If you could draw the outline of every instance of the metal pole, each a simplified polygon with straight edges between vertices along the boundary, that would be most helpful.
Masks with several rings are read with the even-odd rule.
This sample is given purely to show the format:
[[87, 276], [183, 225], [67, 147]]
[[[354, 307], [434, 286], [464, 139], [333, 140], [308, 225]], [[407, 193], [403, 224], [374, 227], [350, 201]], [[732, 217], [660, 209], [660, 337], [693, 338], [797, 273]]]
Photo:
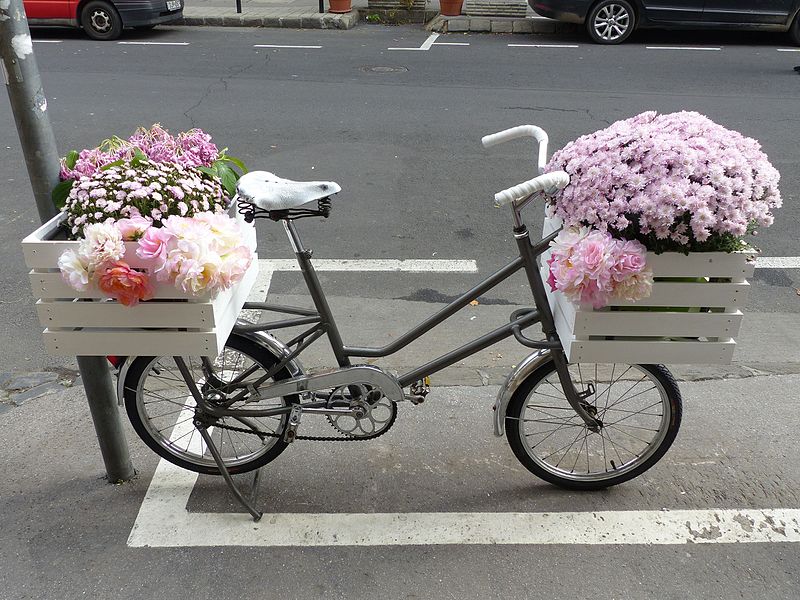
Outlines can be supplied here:
[[[9, 98], [40, 218], [43, 223], [58, 213], [51, 200], [51, 191], [59, 179], [59, 157], [47, 110], [47, 104], [33, 50], [31, 37], [21, 0], [0, 0], [0, 65], [8, 91]], [[109, 480], [113, 482], [130, 479], [135, 475], [115, 399], [114, 389], [108, 366], [102, 357], [78, 357], [78, 363]]]
[[324, 13], [325, 12], [324, 7], [324, 0], [319, 0], [319, 11], [320, 13]]
[[241, 0], [236, 0], [236, 10], [237, 14], [240, 14], [242, 11], [241, 4]]

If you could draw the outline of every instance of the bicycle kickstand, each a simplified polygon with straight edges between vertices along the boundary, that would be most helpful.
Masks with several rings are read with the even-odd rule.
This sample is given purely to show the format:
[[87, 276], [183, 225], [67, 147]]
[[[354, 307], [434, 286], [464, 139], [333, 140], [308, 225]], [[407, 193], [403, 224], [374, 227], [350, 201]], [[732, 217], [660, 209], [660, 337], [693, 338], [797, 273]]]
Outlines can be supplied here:
[[228, 487], [239, 502], [252, 516], [254, 521], [258, 522], [264, 513], [255, 508], [254, 504], [257, 499], [258, 488], [260, 480], [260, 468], [256, 471], [251, 489], [251, 500], [246, 499], [234, 482], [230, 473], [225, 465], [219, 452], [204, 425], [197, 425], [198, 430], [220, 471]]

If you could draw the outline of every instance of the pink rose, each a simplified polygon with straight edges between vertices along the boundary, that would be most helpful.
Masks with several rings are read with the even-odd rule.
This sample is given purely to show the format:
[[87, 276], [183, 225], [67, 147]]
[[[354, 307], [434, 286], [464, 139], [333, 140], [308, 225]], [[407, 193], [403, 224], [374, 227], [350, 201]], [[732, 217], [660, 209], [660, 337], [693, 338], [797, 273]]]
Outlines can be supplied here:
[[128, 218], [120, 219], [116, 221], [116, 225], [125, 241], [134, 241], [140, 239], [152, 224], [152, 220], [148, 219], [137, 214]]
[[175, 236], [172, 232], [165, 228], [161, 228], [149, 227], [138, 241], [138, 246], [136, 252], [140, 259], [154, 259], [154, 271], [159, 272], [163, 269], [171, 246]]
[[135, 270], [122, 260], [105, 266], [98, 273], [98, 286], [102, 291], [126, 306], [135, 306], [141, 300], [150, 300], [154, 294], [154, 289], [147, 274]]

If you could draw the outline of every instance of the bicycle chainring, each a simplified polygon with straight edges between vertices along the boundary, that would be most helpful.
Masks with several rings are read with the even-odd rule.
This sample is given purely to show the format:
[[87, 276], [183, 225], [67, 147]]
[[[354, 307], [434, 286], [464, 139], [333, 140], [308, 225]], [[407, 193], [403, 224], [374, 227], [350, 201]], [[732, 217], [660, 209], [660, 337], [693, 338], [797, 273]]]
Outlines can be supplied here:
[[327, 415], [328, 421], [333, 428], [350, 439], [360, 439], [364, 440], [375, 438], [383, 434], [391, 428], [397, 416], [397, 407], [396, 403], [381, 395], [377, 401], [371, 402], [364, 400], [359, 401], [364, 415], [359, 418], [349, 415], [335, 416]]

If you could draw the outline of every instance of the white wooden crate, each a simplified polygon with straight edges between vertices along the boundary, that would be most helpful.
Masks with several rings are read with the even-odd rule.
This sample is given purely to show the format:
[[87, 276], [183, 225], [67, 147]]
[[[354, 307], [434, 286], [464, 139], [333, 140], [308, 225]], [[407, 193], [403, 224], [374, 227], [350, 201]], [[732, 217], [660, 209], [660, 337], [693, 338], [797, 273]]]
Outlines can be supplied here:
[[[648, 253], [647, 260], [655, 279], [651, 296], [638, 302], [615, 301], [609, 306], [595, 311], [590, 305], [575, 306], [561, 292], [551, 292], [549, 285], [545, 286], [558, 333], [569, 362], [602, 362], [692, 364], [726, 364], [731, 362], [750, 286], [746, 279], [754, 273], [755, 251], [730, 253], [663, 253], [659, 255]], [[559, 219], [545, 218], [544, 235], [548, 235], [562, 226]], [[542, 277], [545, 282], [549, 274], [547, 263], [549, 252], [542, 256]], [[678, 278], [703, 278], [703, 281], [690, 282], [669, 280]], [[632, 307], [651, 307], [641, 312], [624, 309]]]
[[[222, 349], [258, 274], [257, 256], [242, 280], [231, 288], [216, 295], [192, 296], [177, 289], [173, 284], [155, 282], [155, 297], [130, 308], [105, 297], [101, 291], [91, 284], [84, 292], [77, 292], [64, 282], [57, 267], [58, 258], [65, 250], [77, 248], [78, 242], [55, 239], [65, 216], [62, 212], [24, 239], [22, 243], [26, 264], [30, 268], [29, 277], [40, 322], [45, 328], [43, 334], [46, 349], [50, 354], [75, 356], [140, 355], [189, 355], [216, 356]], [[152, 261], [139, 259], [136, 253], [137, 242], [126, 242], [125, 262], [133, 267], [150, 270]], [[255, 229], [246, 223], [246, 242], [255, 249]]]

